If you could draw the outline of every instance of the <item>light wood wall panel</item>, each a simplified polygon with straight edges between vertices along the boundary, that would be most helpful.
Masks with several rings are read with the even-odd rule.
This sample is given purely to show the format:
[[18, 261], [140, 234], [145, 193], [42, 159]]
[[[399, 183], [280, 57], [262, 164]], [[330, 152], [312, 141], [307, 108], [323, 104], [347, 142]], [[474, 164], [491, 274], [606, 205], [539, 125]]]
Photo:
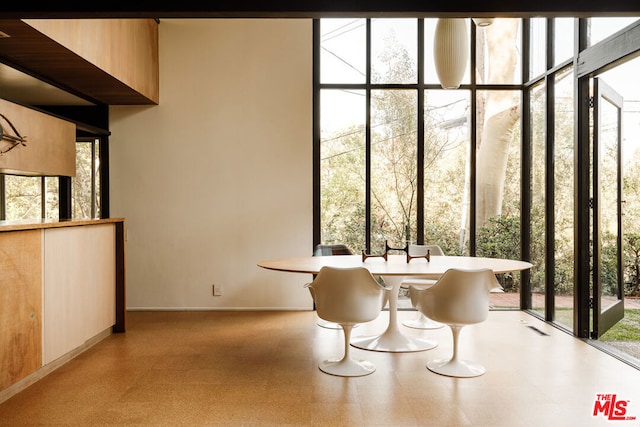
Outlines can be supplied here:
[[64, 355], [115, 324], [115, 226], [111, 224], [51, 229], [44, 230], [44, 287], [43, 363], [47, 364]]
[[[76, 172], [75, 154], [75, 143], [76, 131], [75, 124], [35, 110], [0, 99], [0, 113], [6, 117], [21, 135], [26, 138], [26, 145], [18, 146], [0, 156], [0, 172], [12, 174], [40, 176], [75, 176]], [[13, 130], [4, 120], [0, 120], [5, 132], [13, 134]], [[3, 152], [11, 145], [6, 141], [0, 141], [0, 148]]]
[[10, 232], [2, 233], [0, 239], [0, 391], [39, 369], [42, 363], [41, 355], [42, 345], [42, 303], [41, 230]]
[[23, 21], [62, 45], [156, 103], [159, 101], [158, 40], [158, 23], [152, 19], [51, 19], [45, 20], [32, 19]]

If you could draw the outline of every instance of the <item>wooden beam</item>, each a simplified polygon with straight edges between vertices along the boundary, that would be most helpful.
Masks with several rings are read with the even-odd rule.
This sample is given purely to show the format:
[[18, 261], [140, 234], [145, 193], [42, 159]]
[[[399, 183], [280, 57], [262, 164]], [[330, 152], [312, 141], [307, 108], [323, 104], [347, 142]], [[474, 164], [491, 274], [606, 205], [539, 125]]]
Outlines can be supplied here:
[[157, 22], [149, 19], [131, 21], [111, 20], [88, 21], [58, 20], [48, 22], [36, 20], [28, 22], [15, 19], [0, 19], [0, 30], [9, 37], [0, 38], [0, 61], [68, 92], [98, 104], [117, 105], [157, 105], [159, 100]]

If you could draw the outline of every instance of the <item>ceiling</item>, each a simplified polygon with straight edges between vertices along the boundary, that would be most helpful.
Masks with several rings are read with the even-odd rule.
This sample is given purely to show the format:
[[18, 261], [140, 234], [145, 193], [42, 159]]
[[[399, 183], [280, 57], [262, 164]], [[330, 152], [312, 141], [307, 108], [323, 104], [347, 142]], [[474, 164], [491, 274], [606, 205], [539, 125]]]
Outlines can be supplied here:
[[107, 2], [91, 1], [80, 2], [19, 0], [3, 2], [0, 17], [13, 18], [129, 18], [259, 18], [266, 17], [281, 18], [366, 17], [400, 16], [423, 17], [518, 16], [522, 17], [539, 16], [623, 16], [627, 14], [638, 15], [640, 11], [638, 0], [545, 0], [523, 1], [487, 0], [478, 3], [465, 0], [432, 1], [422, 0], [248, 0], [222, 1], [183, 0], [176, 2], [113, 0]]
[[28, 105], [58, 105], [62, 106], [73, 105], [155, 105], [155, 102], [71, 50], [36, 29], [23, 20], [17, 19], [0, 19], [0, 97], [13, 102]]

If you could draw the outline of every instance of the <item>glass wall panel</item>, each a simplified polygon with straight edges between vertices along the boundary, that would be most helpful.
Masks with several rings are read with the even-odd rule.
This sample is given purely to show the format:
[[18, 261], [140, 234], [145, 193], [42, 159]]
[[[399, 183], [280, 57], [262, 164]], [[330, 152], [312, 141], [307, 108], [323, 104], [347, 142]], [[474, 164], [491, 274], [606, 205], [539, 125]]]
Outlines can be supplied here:
[[[478, 91], [477, 95], [478, 117], [483, 119], [478, 121], [476, 153], [477, 158], [476, 179], [476, 252], [478, 256], [517, 259], [521, 258], [520, 219], [520, 186], [521, 140], [520, 136], [521, 96], [520, 91]], [[501, 274], [499, 280], [506, 293], [495, 306], [519, 308], [520, 274]]]
[[424, 150], [424, 244], [438, 244], [447, 255], [469, 255], [469, 191], [470, 157], [469, 153], [470, 99], [470, 92], [465, 90], [427, 90], [425, 94], [424, 121], [425, 125]]
[[554, 159], [554, 175], [555, 183], [554, 190], [555, 234], [554, 238], [555, 246], [554, 256], [555, 260], [554, 278], [555, 296], [555, 320], [569, 328], [573, 327], [574, 253], [574, 181], [575, 177], [574, 158], [575, 153], [574, 146], [574, 94], [573, 90], [574, 76], [573, 69], [569, 67], [555, 76], [554, 118], [555, 122], [554, 137], [555, 142]]
[[5, 182], [6, 206], [6, 220], [40, 220], [42, 217], [41, 177], [30, 177], [5, 175]]
[[407, 241], [415, 242], [417, 183], [417, 90], [374, 90], [371, 96], [371, 252], [376, 253], [384, 252], [384, 242], [386, 239], [391, 247], [404, 247]]
[[371, 51], [371, 83], [402, 84], [417, 83], [417, 19], [374, 19], [371, 26]]
[[478, 84], [513, 84], [521, 82], [521, 18], [500, 18], [494, 20], [494, 24], [484, 27], [477, 27], [476, 34], [476, 78]]
[[599, 119], [599, 181], [596, 185], [600, 186], [599, 213], [600, 211], [601, 265], [600, 277], [601, 283], [601, 304], [600, 309], [604, 311], [619, 301], [617, 292], [619, 280], [618, 270], [620, 255], [618, 248], [618, 228], [619, 224], [618, 209], [618, 189], [619, 141], [620, 124], [618, 106], [602, 99], [599, 103], [600, 112]]
[[91, 183], [92, 169], [92, 147], [90, 143], [76, 143], [76, 176], [72, 178], [72, 209], [74, 218], [78, 218], [87, 219], [92, 218], [92, 187]]
[[545, 282], [546, 243], [546, 218], [545, 214], [546, 202], [546, 157], [547, 153], [546, 144], [546, 86], [543, 82], [534, 86], [530, 90], [530, 102], [529, 106], [531, 113], [530, 119], [531, 163], [531, 262], [534, 266], [531, 270], [531, 293], [532, 309], [538, 311], [543, 317], [545, 314], [545, 295], [546, 291]]
[[530, 21], [530, 39], [531, 43], [530, 52], [530, 73], [529, 77], [530, 79], [543, 74], [546, 70], [546, 47], [547, 39], [546, 34], [547, 28], [546, 24], [547, 20], [546, 18], [532, 18]]
[[46, 203], [45, 214], [45, 218], [50, 219], [59, 219], [59, 178], [55, 177], [44, 177], [45, 183], [45, 187], [46, 191], [45, 198]]
[[623, 279], [624, 283], [624, 301], [625, 317], [620, 323], [620, 327], [614, 327], [599, 338], [623, 352], [633, 352], [631, 342], [621, 340], [620, 330], [624, 330], [625, 336], [631, 337], [637, 346], [638, 341], [636, 337], [640, 336], [640, 322], [634, 321], [634, 314], [640, 313], [638, 302], [640, 298], [640, 225], [640, 160], [640, 87], [637, 83], [637, 77], [640, 73], [640, 58], [635, 58], [601, 74], [598, 78], [605, 82], [620, 94], [624, 95], [622, 123], [623, 138], [622, 151], [623, 173], [622, 204], [622, 240], [624, 259]]
[[[623, 239], [625, 295], [625, 308], [635, 306], [631, 305], [632, 301], [640, 296], [640, 244], [640, 189], [640, 85], [636, 84], [637, 78], [640, 73], [640, 56], [603, 73], [598, 77], [624, 97], [622, 124], [623, 142], [622, 148], [623, 190], [622, 200], [624, 200], [622, 221]], [[635, 328], [640, 329], [640, 323]]]
[[320, 144], [321, 242], [327, 244], [342, 243], [348, 245], [353, 252], [358, 252], [365, 248], [365, 182], [366, 178], [365, 157], [365, 132], [366, 100], [364, 91], [321, 90], [321, 139]]
[[554, 49], [554, 66], [558, 65], [572, 58], [574, 51], [574, 26], [575, 18], [555, 18], [554, 21], [555, 28]]
[[596, 18], [590, 18], [590, 29], [589, 44], [594, 45], [620, 30], [631, 24], [637, 20], [637, 17], [598, 17]]
[[98, 218], [100, 213], [99, 208], [99, 162], [97, 154], [99, 150], [99, 142], [93, 141], [76, 142], [76, 176], [72, 178], [72, 204], [73, 218], [83, 219], [94, 218]]
[[321, 75], [320, 79], [322, 83], [364, 83], [366, 79], [366, 19], [321, 19], [320, 24], [321, 39], [320, 44], [320, 59]]

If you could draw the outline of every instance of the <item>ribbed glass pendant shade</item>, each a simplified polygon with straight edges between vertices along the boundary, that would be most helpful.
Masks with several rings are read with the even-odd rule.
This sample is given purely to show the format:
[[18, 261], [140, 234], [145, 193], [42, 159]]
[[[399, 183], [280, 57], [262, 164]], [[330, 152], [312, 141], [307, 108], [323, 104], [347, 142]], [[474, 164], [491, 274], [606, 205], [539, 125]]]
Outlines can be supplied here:
[[461, 18], [449, 19], [444, 19], [440, 18], [436, 26], [434, 40], [434, 58], [437, 75], [443, 88], [448, 89], [454, 89], [459, 87], [466, 70], [469, 56], [469, 44], [466, 20]]

